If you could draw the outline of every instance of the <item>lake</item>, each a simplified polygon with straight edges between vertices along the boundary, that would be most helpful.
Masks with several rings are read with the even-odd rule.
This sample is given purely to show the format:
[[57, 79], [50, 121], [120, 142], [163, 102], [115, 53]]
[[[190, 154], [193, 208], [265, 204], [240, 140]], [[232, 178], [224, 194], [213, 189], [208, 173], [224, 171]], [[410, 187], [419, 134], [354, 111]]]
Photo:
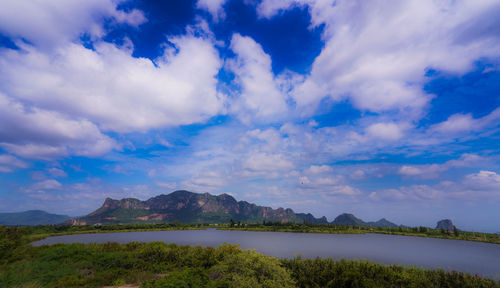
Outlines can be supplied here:
[[428, 268], [439, 268], [476, 274], [500, 280], [500, 244], [495, 244], [466, 241], [405, 236], [374, 234], [326, 234], [304, 233], [268, 232], [236, 231], [230, 231], [211, 229], [201, 230], [162, 231], [109, 233], [87, 234], [78, 234], [50, 237], [33, 243], [35, 246], [60, 243], [98, 243], [111, 242], [126, 243], [135, 241], [144, 242], [160, 241], [182, 245], [196, 245], [217, 247], [225, 242], [233, 244], [239, 244], [242, 249], [255, 249], [259, 252], [267, 255], [282, 258], [292, 258], [300, 254], [303, 258], [328, 257], [339, 259], [364, 259], [378, 263], [421, 266]]

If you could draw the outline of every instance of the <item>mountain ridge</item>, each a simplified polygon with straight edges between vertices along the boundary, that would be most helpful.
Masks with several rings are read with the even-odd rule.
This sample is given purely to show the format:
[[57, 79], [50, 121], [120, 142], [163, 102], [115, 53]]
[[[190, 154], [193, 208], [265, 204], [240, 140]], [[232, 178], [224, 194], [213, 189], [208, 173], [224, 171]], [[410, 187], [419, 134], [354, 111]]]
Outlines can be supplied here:
[[347, 225], [354, 226], [352, 225], [360, 226], [381, 227], [397, 227], [399, 226], [391, 222], [384, 218], [379, 219], [381, 220], [376, 221], [366, 222], [349, 213], [344, 213], [339, 215], [331, 222], [329, 223], [333, 224], [342, 225]]
[[19, 226], [49, 225], [54, 224], [60, 224], [66, 221], [72, 217], [65, 215], [53, 214], [42, 210], [29, 210], [25, 211], [19, 212], [14, 212], [0, 213], [0, 225]]
[[113, 224], [160, 222], [207, 223], [219, 223], [232, 221], [250, 222], [259, 223], [263, 221], [268, 221], [286, 223], [328, 223], [326, 217], [317, 218], [309, 213], [296, 213], [290, 208], [281, 208], [274, 209], [270, 207], [261, 206], [245, 201], [238, 201], [232, 196], [228, 194], [213, 195], [209, 193], [196, 193], [184, 190], [178, 190], [168, 194], [162, 194], [143, 201], [135, 198], [126, 198], [119, 200], [106, 198], [102, 206], [96, 210], [85, 216], [76, 218], [70, 221], [72, 225]]

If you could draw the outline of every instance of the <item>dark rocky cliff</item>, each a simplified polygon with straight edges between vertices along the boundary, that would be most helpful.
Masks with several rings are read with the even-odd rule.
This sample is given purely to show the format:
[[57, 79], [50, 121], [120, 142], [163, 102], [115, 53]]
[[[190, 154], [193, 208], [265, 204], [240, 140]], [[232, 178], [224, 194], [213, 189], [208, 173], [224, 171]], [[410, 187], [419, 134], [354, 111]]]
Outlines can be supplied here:
[[286, 223], [290, 222], [299, 223], [328, 223], [326, 217], [316, 218], [312, 214], [296, 213], [291, 209], [265, 207], [244, 201], [238, 201], [229, 194], [214, 195], [207, 193], [202, 194], [179, 190], [166, 195], [161, 195], [142, 201], [132, 198], [117, 200], [107, 198], [101, 207], [88, 215], [71, 221], [73, 225], [86, 225], [100, 223], [105, 224], [128, 223], [161, 222], [170, 222], [179, 221], [185, 223], [217, 223], [235, 221], [260, 223], [266, 221]]

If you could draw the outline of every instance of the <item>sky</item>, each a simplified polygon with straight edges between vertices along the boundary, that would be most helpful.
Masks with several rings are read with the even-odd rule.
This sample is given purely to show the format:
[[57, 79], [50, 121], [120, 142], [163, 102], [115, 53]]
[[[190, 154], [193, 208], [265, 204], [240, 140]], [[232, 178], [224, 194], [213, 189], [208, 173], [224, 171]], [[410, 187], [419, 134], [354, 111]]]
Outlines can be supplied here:
[[500, 2], [495, 0], [410, 0], [406, 1], [306, 0], [182, 0], [160, 1], [93, 0], [20, 0], [0, 2], [0, 213], [37, 209], [73, 216], [85, 215], [98, 208], [106, 197], [144, 199], [182, 189], [195, 192], [233, 195], [236, 199], [273, 207], [285, 207], [333, 220], [339, 213], [350, 212], [368, 222], [384, 217], [398, 224], [434, 227], [439, 219], [451, 218], [459, 229], [500, 232], [500, 77]]

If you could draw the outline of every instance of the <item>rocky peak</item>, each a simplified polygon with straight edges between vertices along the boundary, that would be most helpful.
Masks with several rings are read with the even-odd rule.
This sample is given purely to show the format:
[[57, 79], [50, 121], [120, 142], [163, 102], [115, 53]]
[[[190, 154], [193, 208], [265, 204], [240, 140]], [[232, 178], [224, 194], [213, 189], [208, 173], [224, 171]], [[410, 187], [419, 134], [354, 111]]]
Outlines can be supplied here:
[[454, 230], [454, 226], [451, 220], [449, 219], [445, 219], [438, 221], [435, 229], [439, 229], [440, 230], [442, 229], [448, 231], [452, 231]]
[[237, 202], [235, 198], [228, 194], [224, 193], [217, 196], [217, 197], [223, 201], [228, 202], [232, 202], [236, 204]]
[[103, 205], [105, 207], [109, 207], [117, 204], [120, 202], [117, 200], [115, 200], [111, 198], [107, 197], [104, 202]]
[[[326, 221], [326, 219], [317, 219], [309, 214], [305, 217], [302, 213], [297, 214], [291, 209], [280, 208], [275, 210], [270, 207], [265, 207], [243, 201], [238, 202], [234, 197], [228, 194], [213, 195], [208, 193], [195, 193], [184, 190], [178, 190], [169, 194], [156, 196], [144, 201], [133, 198], [127, 198], [120, 200], [115, 200], [107, 197], [103, 205], [98, 209], [90, 214], [79, 219], [88, 224], [99, 223], [136, 223], [142, 221], [160, 221], [171, 222], [176, 221], [196, 223], [202, 222], [211, 223], [223, 222], [231, 219], [244, 222], [249, 221], [258, 223], [264, 221], [301, 222], [315, 223]], [[78, 225], [75, 221], [73, 224]]]

